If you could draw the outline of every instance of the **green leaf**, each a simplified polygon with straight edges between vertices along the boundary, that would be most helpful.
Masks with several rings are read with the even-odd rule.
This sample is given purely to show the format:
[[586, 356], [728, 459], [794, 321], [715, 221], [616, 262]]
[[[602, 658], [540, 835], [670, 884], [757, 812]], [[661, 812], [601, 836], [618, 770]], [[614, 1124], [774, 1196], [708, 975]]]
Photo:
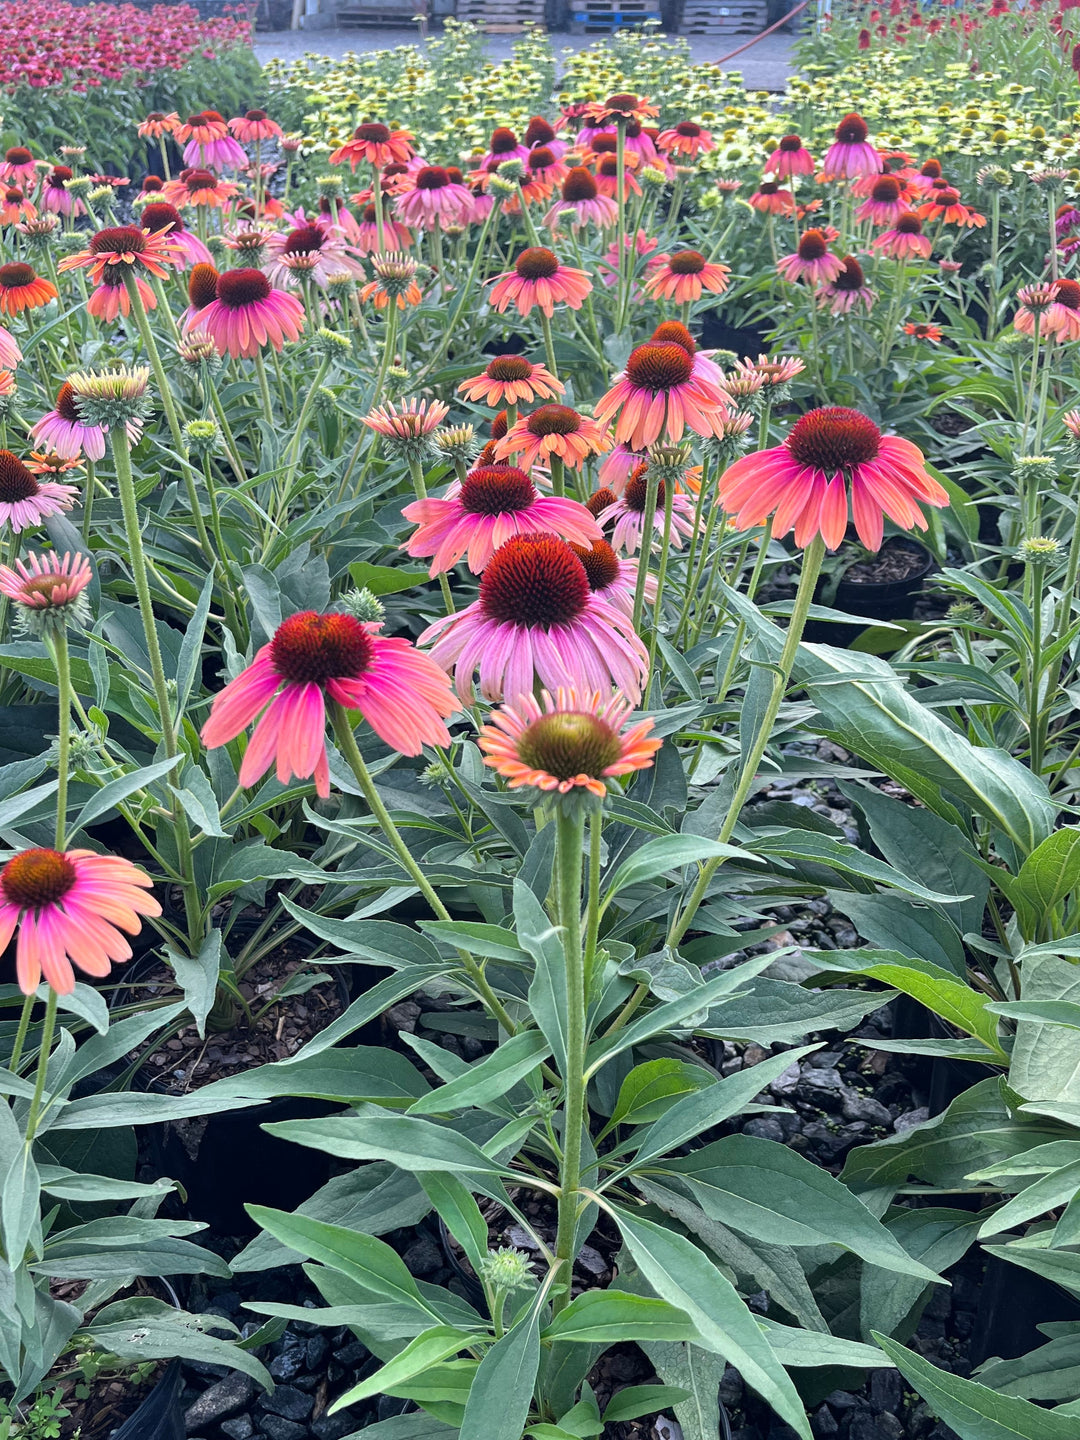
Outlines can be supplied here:
[[[674, 1403], [675, 1413], [685, 1440], [715, 1440], [722, 1434], [719, 1404], [719, 1387], [726, 1368], [725, 1359], [694, 1344], [648, 1343], [643, 1347], [657, 1374], [666, 1382], [662, 1388], [676, 1388], [685, 1391], [686, 1399]], [[623, 1391], [611, 1401], [616, 1404]]]
[[514, 881], [513, 896], [514, 914], [520, 943], [534, 961], [534, 975], [529, 988], [529, 1005], [531, 1013], [547, 1041], [559, 1073], [565, 1076], [567, 1063], [567, 1040], [566, 1029], [568, 1009], [565, 963], [560, 930], [552, 926], [540, 902], [530, 888], [519, 878]]
[[640, 1271], [657, 1294], [687, 1314], [699, 1334], [701, 1344], [734, 1365], [747, 1383], [805, 1440], [813, 1440], [798, 1394], [736, 1290], [699, 1248], [686, 1238], [620, 1209], [614, 1212], [621, 1233]]
[[753, 863], [755, 856], [742, 849], [697, 835], [679, 833], [660, 837], [645, 843], [620, 865], [606, 887], [604, 906], [622, 889], [647, 880], [653, 880], [667, 871], [716, 858], [736, 858]]
[[602, 1343], [605, 1347], [624, 1341], [685, 1341], [698, 1339], [697, 1330], [686, 1314], [665, 1300], [615, 1290], [583, 1292], [543, 1330], [542, 1338], [551, 1341], [575, 1341], [581, 1343]]
[[104, 816], [110, 810], [137, 790], [145, 788], [178, 766], [178, 760], [167, 758], [121, 776], [107, 783], [86, 802], [70, 829], [74, 833]]
[[225, 1328], [220, 1317], [188, 1314], [152, 1300], [140, 1304], [131, 1301], [108, 1307], [97, 1315], [86, 1330], [101, 1350], [118, 1356], [125, 1362], [138, 1363], [146, 1360], [179, 1358], [225, 1366], [245, 1372], [267, 1391], [273, 1390], [273, 1382], [263, 1364], [252, 1354], [235, 1344], [208, 1333], [207, 1329]]
[[[1048, 1344], [1041, 1345], [1019, 1357], [989, 1363], [980, 1370], [979, 1381], [995, 1392], [1040, 1401], [1073, 1401], [1080, 1392], [1080, 1334], [1069, 1333], [1054, 1336]], [[1076, 1405], [1069, 1405], [1069, 1412], [1076, 1414]]]
[[424, 1191], [451, 1234], [461, 1245], [475, 1272], [479, 1274], [489, 1246], [488, 1226], [472, 1193], [455, 1175], [436, 1172], [420, 1172], [417, 1178]]
[[328, 1413], [333, 1414], [352, 1404], [384, 1392], [390, 1387], [407, 1381], [476, 1342], [477, 1337], [449, 1326], [439, 1325], [424, 1331], [382, 1367], [337, 1398], [331, 1405]]
[[877, 991], [836, 988], [813, 990], [798, 984], [759, 976], [746, 984], [743, 993], [726, 1003], [707, 1019], [701, 1031], [719, 1038], [755, 1042], [763, 1046], [798, 1043], [809, 1033], [835, 1029], [844, 1032], [856, 1027], [867, 1014], [885, 1004], [890, 997]]
[[356, 588], [369, 590], [373, 595], [380, 596], [393, 594], [419, 586], [425, 586], [430, 582], [427, 570], [407, 569], [400, 567], [383, 566], [361, 561], [349, 565], [349, 573]]
[[205, 1022], [215, 1001], [220, 973], [222, 952], [222, 931], [212, 927], [204, 938], [197, 957], [192, 958], [171, 947], [166, 947], [165, 953], [179, 983], [183, 987], [185, 1003], [193, 1018], [200, 1038], [205, 1038]]
[[679, 1387], [667, 1385], [641, 1385], [624, 1387], [615, 1394], [606, 1409], [603, 1417], [605, 1425], [633, 1420], [641, 1417], [654, 1415], [663, 1410], [671, 1408], [690, 1398], [690, 1392]]
[[529, 1413], [540, 1360], [539, 1299], [526, 1315], [501, 1339], [486, 1352], [473, 1378], [460, 1428], [459, 1440], [520, 1440]]
[[952, 893], [931, 890], [892, 867], [866, 854], [855, 846], [818, 832], [806, 830], [790, 830], [780, 835], [755, 836], [749, 846], [755, 853], [765, 856], [774, 855], [779, 857], [826, 865], [840, 873], [855, 875], [903, 892], [923, 901], [952, 903], [962, 898]]
[[406, 1116], [330, 1116], [306, 1120], [275, 1122], [265, 1127], [269, 1133], [351, 1160], [388, 1160], [409, 1171], [430, 1170], [495, 1175], [503, 1173], [472, 1141], [454, 1131], [418, 1117]]
[[[1080, 1103], [1080, 1049], [1077, 1045], [1075, 1031], [1071, 1026], [1037, 1020], [1021, 1020], [1017, 1026], [1009, 1073], [1009, 1085], [1027, 1101]], [[1023, 971], [1023, 997], [1026, 1002], [1055, 1001], [1080, 1002], [1080, 967], [1056, 956], [1046, 954], [1035, 964], [1025, 963]]]
[[358, 1046], [340, 1050], [321, 1051], [314, 1054], [264, 1065], [212, 1083], [199, 1092], [215, 1098], [232, 1096], [248, 1099], [271, 1099], [282, 1096], [301, 1096], [338, 1101], [343, 1104], [374, 1102], [390, 1107], [406, 1107], [428, 1090], [427, 1082], [416, 1068], [399, 1052], [380, 1047]]
[[635, 1125], [651, 1123], [661, 1117], [679, 1098], [711, 1085], [713, 1076], [701, 1066], [667, 1057], [641, 1063], [632, 1069], [622, 1083], [610, 1121], [611, 1126], [620, 1124]]
[[1016, 878], [1016, 887], [1031, 910], [1035, 927], [1040, 926], [1050, 919], [1056, 907], [1080, 885], [1080, 826], [1063, 826], [1045, 839], [1025, 860]]
[[666, 1168], [680, 1176], [707, 1214], [766, 1243], [790, 1245], [838, 1245], [883, 1268], [927, 1281], [940, 1280], [936, 1273], [911, 1258], [861, 1200], [832, 1175], [780, 1143], [737, 1134], [712, 1143], [684, 1157], [667, 1161]]
[[962, 1440], [1075, 1440], [1076, 1420], [1043, 1409], [1024, 1399], [1001, 1395], [985, 1386], [941, 1370], [905, 1347], [876, 1332], [873, 1337], [908, 1381], [926, 1401], [933, 1413], [956, 1431]]
[[1080, 1188], [1080, 1159], [1054, 1170], [1029, 1184], [988, 1218], [979, 1229], [979, 1239], [1002, 1233], [1071, 1201]]
[[523, 1030], [504, 1041], [494, 1053], [472, 1065], [458, 1077], [432, 1091], [413, 1103], [407, 1113], [411, 1115], [444, 1114], [457, 1109], [483, 1106], [505, 1095], [523, 1078], [534, 1071], [551, 1052], [550, 1044], [540, 1030]]
[[814, 1368], [824, 1366], [849, 1366], [863, 1368], [885, 1368], [890, 1364], [876, 1349], [860, 1342], [815, 1331], [810, 1331], [782, 1324], [764, 1317], [758, 1317], [758, 1323], [765, 1335], [773, 1352], [786, 1368]]
[[[920, 1209], [903, 1209], [888, 1219], [887, 1227], [910, 1255], [942, 1274], [959, 1261], [975, 1241], [980, 1217], [967, 1211], [927, 1206]], [[860, 1329], [867, 1337], [874, 1327], [891, 1334], [903, 1323], [926, 1289], [920, 1280], [874, 1266], [865, 1266], [860, 1285]]]
[[1047, 1232], [1040, 1232], [1023, 1240], [999, 1245], [983, 1244], [987, 1254], [993, 1255], [1026, 1269], [1068, 1290], [1075, 1295], [1080, 1295], [1080, 1254], [1069, 1250], [1052, 1250], [1042, 1247], [1051, 1238]]

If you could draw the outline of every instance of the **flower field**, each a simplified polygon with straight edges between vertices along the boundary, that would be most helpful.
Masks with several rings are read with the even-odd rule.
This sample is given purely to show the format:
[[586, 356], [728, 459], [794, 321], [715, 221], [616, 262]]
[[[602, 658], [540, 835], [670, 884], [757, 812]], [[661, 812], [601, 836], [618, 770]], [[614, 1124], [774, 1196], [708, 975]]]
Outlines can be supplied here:
[[1080, 1411], [1080, 1098], [1076, 1086], [1080, 761], [1080, 154], [1075, 7], [848, 5], [798, 43], [801, 71], [783, 96], [755, 95], [675, 42], [625, 34], [566, 59], [532, 34], [497, 68], [465, 25], [426, 46], [256, 69], [246, 17], [200, 23], [191, 11], [34, 4], [4, 11], [10, 65], [0, 190], [0, 991], [0, 1435], [23, 1440], [568, 1440], [950, 1440], [1072, 1440]]

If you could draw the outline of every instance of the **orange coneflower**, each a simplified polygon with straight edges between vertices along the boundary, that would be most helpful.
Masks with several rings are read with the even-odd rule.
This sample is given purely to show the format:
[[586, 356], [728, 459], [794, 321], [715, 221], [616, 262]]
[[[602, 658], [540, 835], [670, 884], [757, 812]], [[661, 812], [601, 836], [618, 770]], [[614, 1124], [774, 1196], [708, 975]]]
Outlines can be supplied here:
[[38, 276], [31, 265], [21, 262], [12, 262], [0, 266], [0, 313], [14, 316], [24, 311], [44, 306], [57, 297], [57, 290], [51, 281]]
[[531, 362], [518, 353], [494, 356], [481, 374], [461, 382], [457, 388], [469, 401], [479, 401], [493, 407], [505, 404], [531, 403], [538, 398], [550, 399], [562, 393], [565, 387], [543, 364]]
[[935, 344], [940, 343], [943, 337], [943, 333], [939, 327], [928, 323], [916, 322], [909, 322], [904, 325], [904, 333], [920, 341], [927, 341]]
[[536, 464], [546, 465], [555, 455], [571, 468], [579, 468], [592, 456], [610, 448], [612, 443], [605, 427], [564, 405], [548, 403], [518, 420], [496, 447], [496, 454], [499, 459], [517, 456], [517, 464], [527, 472]]

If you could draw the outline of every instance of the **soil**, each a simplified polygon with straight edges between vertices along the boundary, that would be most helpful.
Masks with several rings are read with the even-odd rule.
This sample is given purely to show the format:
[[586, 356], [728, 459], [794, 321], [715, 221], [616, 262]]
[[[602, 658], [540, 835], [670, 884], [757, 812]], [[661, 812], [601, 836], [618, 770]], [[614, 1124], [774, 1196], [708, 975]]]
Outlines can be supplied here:
[[902, 539], [895, 538], [886, 541], [876, 556], [858, 562], [847, 569], [842, 577], [845, 583], [860, 585], [880, 585], [902, 581], [922, 571], [926, 564], [926, 553], [924, 549]]
[[161, 1367], [157, 1367], [142, 1383], [135, 1384], [129, 1371], [108, 1379], [99, 1376], [90, 1386], [88, 1395], [82, 1399], [74, 1398], [74, 1391], [81, 1386], [81, 1382], [72, 1381], [61, 1387], [65, 1389], [64, 1404], [71, 1414], [61, 1422], [60, 1440], [106, 1440], [141, 1404], [158, 1377]]
[[[185, 1093], [223, 1077], [267, 1063], [287, 1059], [341, 1014], [348, 1002], [343, 987], [330, 972], [309, 990], [268, 1003], [297, 973], [310, 969], [307, 959], [289, 956], [287, 947], [254, 964], [238, 986], [255, 1018], [253, 1025], [239, 1008], [234, 1026], [216, 1033], [209, 1022], [205, 1038], [200, 1038], [193, 1023], [145, 1054], [140, 1068], [145, 1085], [174, 1094]], [[176, 998], [177, 988], [173, 973], [166, 965], [156, 965], [139, 974], [130, 984], [126, 999], [147, 1003]]]

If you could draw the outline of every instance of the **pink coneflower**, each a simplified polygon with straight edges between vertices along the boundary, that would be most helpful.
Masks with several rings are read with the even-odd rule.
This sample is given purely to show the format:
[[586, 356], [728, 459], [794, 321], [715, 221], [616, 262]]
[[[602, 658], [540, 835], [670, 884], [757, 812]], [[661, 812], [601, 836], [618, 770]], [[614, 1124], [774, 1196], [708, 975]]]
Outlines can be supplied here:
[[791, 215], [795, 209], [795, 199], [792, 191], [781, 188], [778, 182], [773, 180], [763, 180], [747, 202], [751, 207], [761, 213], [773, 215]]
[[44, 212], [73, 217], [86, 214], [86, 206], [80, 197], [72, 195], [65, 184], [73, 179], [73, 175], [70, 167], [57, 165], [44, 177], [39, 197], [41, 207]]
[[682, 250], [669, 255], [658, 255], [650, 264], [650, 272], [644, 283], [644, 292], [654, 298], [671, 301], [681, 305], [699, 300], [705, 290], [718, 294], [726, 291], [730, 268], [722, 264], [707, 261], [704, 255], [695, 250]]
[[249, 163], [247, 154], [239, 144], [229, 136], [227, 123], [218, 112], [207, 110], [191, 116], [174, 129], [175, 139], [184, 146], [183, 157], [185, 165], [189, 166], [238, 169]]
[[550, 320], [556, 303], [565, 302], [571, 309], [580, 309], [592, 286], [586, 271], [563, 265], [552, 251], [543, 247], [531, 247], [519, 253], [513, 270], [495, 277], [490, 299], [491, 307], [502, 314], [513, 302], [523, 316], [528, 315], [535, 304]]
[[618, 411], [614, 440], [624, 442], [636, 451], [644, 451], [664, 433], [670, 443], [677, 444], [687, 426], [702, 436], [710, 433], [708, 413], [727, 407], [723, 393], [714, 382], [694, 370], [694, 359], [682, 345], [676, 342], [650, 342], [637, 347], [630, 355], [625, 370], [595, 407], [595, 417], [602, 423], [609, 422]]
[[699, 349], [689, 329], [681, 321], [667, 320], [658, 324], [649, 341], [660, 344], [673, 343], [683, 348], [692, 361], [692, 377], [720, 390], [725, 390], [724, 373], [711, 357]]
[[579, 468], [592, 456], [608, 449], [611, 443], [604, 426], [579, 414], [575, 409], [559, 404], [547, 404], [520, 418], [497, 445], [496, 454], [501, 459], [515, 454], [522, 468], [527, 471], [535, 465], [549, 465], [552, 456], [558, 456], [569, 468]]
[[596, 168], [596, 183], [601, 195], [609, 197], [617, 202], [621, 199], [624, 203], [631, 195], [641, 195], [641, 188], [634, 176], [631, 165], [625, 164], [621, 197], [619, 193], [617, 158], [615, 155], [602, 155]]
[[922, 233], [922, 223], [918, 215], [911, 211], [904, 211], [896, 219], [891, 229], [876, 237], [871, 243], [871, 248], [880, 251], [889, 258], [898, 261], [913, 258], [928, 259], [933, 245], [930, 239]]
[[469, 568], [474, 574], [483, 571], [498, 548], [513, 535], [550, 533], [577, 544], [590, 545], [602, 534], [594, 518], [580, 502], [572, 499], [540, 495], [525, 471], [509, 464], [473, 468], [462, 483], [453, 482], [442, 499], [429, 498], [412, 502], [402, 510], [405, 518], [419, 527], [404, 547], [411, 557], [432, 557], [431, 577], [453, 568], [467, 551]]
[[911, 188], [917, 191], [927, 191], [943, 178], [943, 168], [937, 159], [931, 158], [924, 162], [919, 171], [909, 177], [907, 182]]
[[882, 172], [882, 162], [880, 154], [868, 141], [869, 131], [865, 121], [858, 114], [850, 113], [842, 119], [836, 128], [834, 142], [825, 153], [822, 162], [822, 172], [828, 179], [851, 179]]
[[879, 226], [892, 225], [908, 208], [904, 186], [894, 175], [884, 174], [873, 180], [868, 197], [856, 212], [855, 219], [860, 220], [868, 220], [873, 224]]
[[963, 228], [984, 228], [987, 222], [986, 217], [962, 203], [959, 193], [950, 187], [946, 186], [928, 192], [927, 200], [919, 206], [917, 213], [921, 219], [938, 220], [947, 224], [955, 224]]
[[155, 232], [135, 226], [108, 227], [100, 230], [91, 237], [87, 249], [60, 261], [57, 268], [61, 273], [76, 268], [89, 268], [89, 279], [96, 285], [107, 284], [122, 286], [126, 275], [138, 276], [142, 273], [166, 279], [179, 254], [179, 247], [169, 233], [171, 224]]
[[[633, 615], [639, 562], [634, 559], [618, 557], [607, 539], [598, 539], [588, 548], [571, 543], [571, 548], [584, 567], [590, 590], [600, 599], [618, 610], [630, 619]], [[600, 513], [616, 499], [610, 492], [597, 492], [588, 499], [587, 506], [593, 514]], [[654, 574], [646, 574], [643, 597], [650, 604], [655, 603], [658, 591], [658, 580]]]
[[28, 188], [32, 187], [36, 178], [36, 163], [32, 154], [25, 146], [14, 146], [6, 150], [4, 161], [0, 163], [0, 179], [6, 183]]
[[12, 316], [47, 305], [57, 297], [57, 291], [52, 282], [38, 275], [32, 266], [23, 262], [15, 261], [0, 265], [0, 313]]
[[27, 197], [20, 186], [4, 187], [0, 195], [0, 224], [5, 226], [36, 217], [38, 212], [36, 207]]
[[495, 167], [511, 159], [518, 159], [525, 163], [528, 159], [529, 147], [519, 141], [514, 131], [507, 127], [501, 126], [494, 129], [490, 138], [489, 149], [479, 163], [482, 168]]
[[407, 405], [403, 404], [378, 407], [362, 418], [362, 423], [378, 433], [394, 441], [414, 441], [428, 435], [440, 425], [449, 412], [449, 406], [441, 401], [418, 401], [412, 397]]
[[1024, 334], [1033, 335], [1037, 319], [1041, 333], [1045, 332], [1047, 316], [1058, 294], [1059, 282], [1049, 282], [1044, 284], [1029, 285], [1021, 288], [1017, 293], [1018, 309], [1014, 319], [1014, 328]]
[[310, 222], [286, 232], [276, 232], [270, 235], [266, 243], [267, 257], [265, 271], [272, 284], [283, 286], [290, 277], [290, 262], [300, 256], [310, 256], [313, 262], [307, 272], [313, 281], [323, 288], [331, 276], [344, 272], [356, 279], [365, 275], [362, 263], [353, 257], [353, 248], [341, 236]]
[[651, 104], [648, 97], [640, 97], [627, 93], [618, 93], [610, 96], [603, 102], [592, 101], [586, 104], [583, 111], [584, 118], [598, 126], [606, 126], [621, 122], [635, 121], [640, 125], [659, 114], [659, 107]]
[[317, 794], [329, 796], [329, 772], [325, 736], [327, 699], [360, 713], [385, 744], [405, 755], [418, 755], [425, 744], [444, 746], [450, 743], [444, 719], [457, 709], [445, 673], [404, 639], [384, 637], [349, 614], [302, 611], [287, 618], [276, 630], [273, 639], [259, 650], [251, 664], [216, 696], [201, 733], [207, 748], [224, 746], [257, 720], [237, 777], [242, 788], [254, 785], [274, 763], [279, 782], [314, 777]]
[[137, 133], [141, 138], [160, 139], [166, 135], [174, 133], [180, 123], [179, 115], [175, 112], [164, 113], [155, 111], [149, 113], [143, 121], [138, 124]]
[[363, 254], [377, 254], [382, 248], [390, 252], [400, 252], [411, 248], [413, 244], [413, 234], [406, 226], [388, 216], [384, 216], [383, 225], [384, 238], [383, 247], [379, 245], [377, 214], [374, 203], [369, 203], [363, 208], [354, 242], [357, 250]]
[[463, 183], [452, 180], [446, 168], [438, 166], [426, 166], [415, 172], [415, 187], [398, 195], [394, 202], [396, 213], [404, 223], [426, 229], [445, 228], [466, 223], [473, 204], [473, 197]]
[[167, 202], [154, 200], [142, 209], [141, 220], [143, 227], [154, 232], [167, 233], [170, 241], [175, 247], [173, 262], [177, 269], [184, 269], [188, 265], [212, 263], [211, 253], [201, 239], [187, 228], [178, 210]]
[[406, 130], [392, 130], [381, 123], [371, 122], [357, 126], [352, 139], [330, 155], [330, 163], [335, 165], [348, 161], [353, 172], [362, 161], [381, 169], [390, 164], [406, 165], [414, 154], [413, 135]]
[[601, 799], [608, 793], [608, 780], [652, 766], [662, 740], [648, 737], [655, 721], [648, 717], [624, 732], [623, 727], [633, 707], [625, 696], [560, 688], [555, 693], [521, 694], [492, 712], [477, 741], [486, 758], [484, 763], [506, 779], [511, 790], [526, 787], [563, 795], [579, 789]]
[[[622, 550], [632, 555], [642, 546], [643, 536], [650, 522], [645, 514], [648, 496], [647, 467], [647, 462], [638, 466], [627, 482], [621, 494], [597, 516], [603, 528], [612, 527], [610, 542], [615, 551]], [[673, 548], [681, 549], [683, 538], [693, 534], [695, 506], [687, 495], [676, 492], [672, 497], [672, 516], [669, 540]], [[657, 489], [657, 501], [651, 524], [652, 531], [651, 544], [663, 535], [665, 520], [666, 482], [660, 479]]]
[[417, 278], [418, 266], [416, 261], [399, 252], [389, 252], [385, 254], [377, 254], [372, 257], [373, 280], [361, 288], [359, 293], [361, 301], [372, 300], [378, 309], [384, 309], [393, 302], [399, 311], [420, 303], [423, 297]]
[[279, 352], [286, 341], [296, 341], [304, 327], [304, 306], [296, 296], [272, 287], [266, 276], [259, 270], [248, 268], [224, 271], [216, 279], [216, 299], [191, 316], [191, 325], [210, 334], [220, 353], [227, 353], [233, 358], [253, 358], [267, 343]]
[[739, 362], [739, 368], [749, 369], [761, 375], [765, 386], [778, 389], [787, 385], [806, 369], [805, 364], [800, 358], [792, 356], [780, 356], [772, 358], [765, 354], [759, 354], [756, 360], [746, 359]]
[[715, 148], [715, 143], [709, 131], [693, 121], [683, 120], [673, 127], [661, 131], [656, 140], [656, 146], [661, 152], [693, 160], [702, 154], [707, 153]]
[[0, 325], [0, 366], [11, 370], [23, 359], [21, 350], [15, 339], [7, 329]]
[[598, 483], [600, 487], [610, 489], [614, 496], [618, 496], [633, 473], [648, 457], [635, 451], [621, 441], [601, 460], [598, 470]]
[[248, 111], [242, 116], [233, 117], [228, 122], [228, 127], [241, 143], [252, 143], [283, 136], [282, 127], [269, 117], [266, 111], [257, 108]]
[[926, 472], [923, 454], [910, 442], [895, 436], [883, 436], [875, 423], [855, 409], [826, 407], [808, 412], [794, 426], [781, 446], [741, 457], [719, 479], [719, 497], [740, 530], [761, 525], [772, 513], [775, 535], [782, 536], [794, 527], [796, 545], [804, 546], [820, 533], [829, 549], [836, 549], [844, 538], [850, 512], [861, 542], [873, 552], [881, 547], [885, 514], [902, 528], [928, 528], [918, 503], [940, 507], [949, 503], [946, 491]]
[[544, 224], [554, 232], [558, 229], [560, 217], [567, 211], [576, 212], [571, 227], [579, 230], [584, 224], [593, 224], [602, 230], [616, 224], [618, 209], [615, 199], [601, 193], [596, 180], [586, 168], [578, 166], [569, 170], [561, 185], [560, 196], [544, 217]]
[[[659, 248], [659, 239], [649, 236], [645, 230], [639, 228], [635, 235], [624, 235], [625, 250], [632, 251], [637, 259], [650, 256]], [[607, 287], [614, 287], [618, 282], [619, 277], [618, 260], [618, 243], [617, 239], [609, 243], [603, 259], [598, 265], [603, 283]], [[643, 299], [643, 291], [636, 285], [633, 292], [635, 300]]]
[[58, 390], [53, 409], [46, 413], [34, 424], [29, 433], [35, 441], [48, 447], [63, 459], [76, 459], [82, 455], [91, 460], [98, 461], [104, 457], [106, 446], [105, 431], [102, 427], [87, 424], [81, 417], [71, 384], [65, 381]]
[[570, 147], [566, 141], [560, 138], [552, 124], [543, 117], [533, 115], [523, 135], [523, 143], [531, 149], [542, 146], [550, 149], [560, 160]]
[[778, 272], [789, 281], [805, 280], [812, 286], [834, 280], [843, 270], [843, 262], [828, 250], [828, 244], [825, 233], [819, 229], [814, 228], [804, 231], [799, 240], [796, 252], [781, 258], [777, 265]]
[[431, 658], [454, 675], [458, 695], [466, 705], [473, 702], [473, 673], [479, 671], [481, 696], [492, 701], [531, 692], [537, 679], [549, 689], [572, 685], [602, 689], [619, 688], [636, 703], [648, 671], [648, 654], [626, 615], [597, 597], [590, 588], [583, 565], [566, 542], [550, 535], [524, 535], [511, 538], [498, 549], [481, 576], [479, 598], [467, 608], [435, 622], [419, 637], [418, 644], [431, 646]]
[[1053, 335], [1059, 342], [1073, 342], [1080, 339], [1080, 283], [1070, 278], [1061, 278], [1056, 283], [1056, 293], [1043, 322], [1044, 334]]
[[528, 361], [524, 356], [516, 354], [494, 356], [482, 374], [461, 382], [457, 388], [470, 402], [480, 401], [493, 408], [508, 404], [531, 403], [538, 398], [550, 399], [563, 393], [565, 386], [550, 373], [543, 364]]
[[790, 134], [783, 137], [776, 148], [770, 154], [764, 166], [766, 173], [772, 174], [780, 181], [796, 175], [812, 174], [816, 168], [811, 154], [803, 145], [800, 137], [794, 134]]
[[121, 931], [138, 935], [144, 916], [160, 916], [161, 906], [148, 892], [153, 882], [130, 861], [81, 849], [65, 851], [33, 847], [13, 856], [0, 870], [0, 948], [6, 948], [18, 928], [16, 972], [20, 989], [25, 995], [35, 994], [42, 977], [58, 995], [69, 995], [75, 988], [73, 965], [96, 978], [108, 975], [111, 965], [131, 959], [132, 950]]
[[71, 508], [76, 492], [74, 486], [48, 481], [39, 481], [17, 456], [8, 450], [0, 449], [0, 526], [7, 526], [17, 534]]
[[211, 209], [225, 208], [239, 193], [238, 187], [233, 183], [222, 180], [211, 171], [204, 168], [190, 168], [183, 171], [178, 179], [166, 182], [162, 191], [163, 199], [179, 208], [189, 205], [204, 206]]
[[850, 312], [862, 306], [868, 312], [872, 309], [876, 293], [866, 285], [863, 268], [854, 256], [848, 255], [843, 258], [843, 268], [837, 277], [821, 286], [818, 292], [818, 304], [834, 315]]
[[17, 605], [27, 610], [52, 612], [69, 616], [75, 609], [78, 598], [93, 579], [90, 564], [85, 555], [66, 553], [61, 557], [53, 550], [41, 556], [31, 551], [26, 561], [15, 559], [12, 567], [0, 566], [0, 592]]

